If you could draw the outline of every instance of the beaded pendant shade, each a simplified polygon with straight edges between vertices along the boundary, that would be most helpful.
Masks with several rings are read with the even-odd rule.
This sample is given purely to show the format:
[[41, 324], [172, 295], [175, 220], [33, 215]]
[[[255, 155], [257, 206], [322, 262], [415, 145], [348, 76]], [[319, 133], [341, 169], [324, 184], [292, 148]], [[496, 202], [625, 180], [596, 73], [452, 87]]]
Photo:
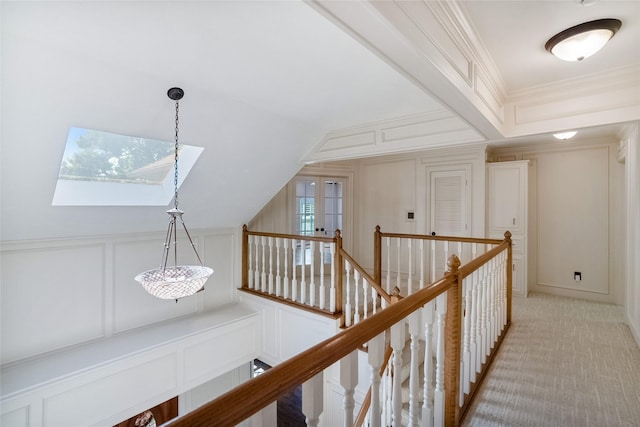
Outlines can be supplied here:
[[[171, 88], [168, 92], [169, 98], [175, 101], [175, 145], [174, 168], [174, 208], [167, 210], [170, 220], [165, 240], [161, 263], [159, 268], [140, 273], [135, 278], [149, 294], [161, 299], [178, 299], [192, 295], [204, 289], [204, 284], [212, 273], [213, 269], [204, 266], [185, 224], [182, 218], [183, 212], [178, 207], [178, 157], [179, 149], [178, 136], [179, 114], [179, 101], [184, 95], [184, 91], [179, 88]], [[177, 236], [178, 220], [186, 235], [200, 265], [177, 265]], [[167, 266], [171, 251], [175, 262], [173, 266]]]

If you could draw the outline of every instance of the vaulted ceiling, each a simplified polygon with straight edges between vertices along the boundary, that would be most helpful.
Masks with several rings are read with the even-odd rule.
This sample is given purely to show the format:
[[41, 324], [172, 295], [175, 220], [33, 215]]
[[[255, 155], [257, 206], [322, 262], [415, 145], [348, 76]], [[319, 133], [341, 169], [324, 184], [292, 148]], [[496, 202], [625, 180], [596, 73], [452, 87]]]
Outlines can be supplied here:
[[[206, 147], [180, 191], [181, 205], [190, 228], [236, 227], [247, 221], [307, 162], [334, 160], [462, 144], [501, 144], [546, 141], [550, 132], [571, 128], [586, 128], [583, 135], [614, 136], [624, 122], [640, 119], [640, 2], [602, 0], [586, 7], [578, 1], [343, 1], [262, 1], [77, 2], [1, 2], [2, 198], [2, 241], [164, 230], [166, 222], [159, 207], [51, 207], [51, 201], [69, 127], [74, 126], [154, 139], [172, 140], [174, 105], [165, 95], [168, 88], [180, 85], [186, 92], [180, 106], [180, 142]], [[623, 27], [602, 52], [580, 63], [563, 63], [543, 50], [545, 41], [557, 32], [581, 22], [604, 17], [622, 19]]]

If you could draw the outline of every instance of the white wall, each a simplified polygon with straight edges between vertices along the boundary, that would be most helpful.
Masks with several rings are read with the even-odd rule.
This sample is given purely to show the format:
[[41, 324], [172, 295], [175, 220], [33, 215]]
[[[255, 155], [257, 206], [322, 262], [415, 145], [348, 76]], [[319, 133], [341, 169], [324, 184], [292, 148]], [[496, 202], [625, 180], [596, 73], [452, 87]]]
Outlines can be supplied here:
[[[235, 303], [235, 288], [239, 282], [240, 229], [190, 230], [204, 264], [213, 267], [214, 273], [205, 284], [205, 291], [179, 301], [158, 299], [146, 293], [133, 278], [139, 272], [157, 267], [160, 261], [165, 233], [132, 234], [105, 237], [1, 242], [2, 395], [0, 399], [3, 425], [79, 425], [84, 422], [100, 425], [112, 425], [150, 407], [248, 363], [260, 353], [259, 314]], [[197, 405], [207, 391], [181, 395], [181, 414]], [[198, 260], [179, 234], [179, 262], [193, 264]], [[215, 383], [216, 391], [237, 384], [243, 379], [231, 372], [233, 384], [221, 380]], [[220, 346], [229, 348], [220, 353]]]
[[635, 123], [627, 129], [621, 140], [621, 154], [625, 162], [626, 196], [626, 271], [625, 301], [627, 320], [636, 341], [640, 346], [640, 141], [639, 124]]
[[[1, 243], [1, 282], [2, 360], [3, 364], [92, 340], [106, 338], [118, 333], [147, 325], [209, 310], [232, 301], [239, 274], [239, 230], [225, 229], [221, 230], [190, 230], [204, 263], [215, 270], [205, 286], [205, 292], [179, 301], [157, 299], [147, 294], [133, 278], [142, 271], [157, 268], [160, 262], [165, 233], [123, 235], [115, 237], [106, 237], [9, 242]], [[198, 263], [191, 250], [179, 236], [181, 262]]]
[[[536, 265], [530, 265], [529, 269], [535, 269], [536, 282], [528, 284], [530, 291], [543, 292], [623, 305], [624, 301], [623, 270], [623, 231], [620, 227], [623, 221], [623, 167], [616, 161], [616, 141], [604, 140], [580, 140], [579, 135], [575, 141], [542, 146], [534, 146], [497, 150], [490, 155], [497, 159], [528, 159], [535, 164], [535, 183], [536, 191], [528, 200], [536, 219], [536, 236], [531, 236], [536, 254]], [[582, 272], [582, 282], [574, 281], [574, 272]]]

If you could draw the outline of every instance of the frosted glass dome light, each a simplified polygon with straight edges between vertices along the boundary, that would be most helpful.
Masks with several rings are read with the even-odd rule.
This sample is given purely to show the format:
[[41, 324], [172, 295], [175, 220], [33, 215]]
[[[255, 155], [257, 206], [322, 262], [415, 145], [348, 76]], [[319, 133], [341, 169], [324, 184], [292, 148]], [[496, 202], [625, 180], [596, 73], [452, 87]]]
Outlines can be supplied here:
[[617, 19], [601, 19], [584, 23], [578, 25], [567, 29], [557, 34], [547, 41], [545, 45], [545, 49], [560, 59], [567, 61], [580, 61], [591, 56], [603, 48], [612, 37], [614, 36], [621, 26], [621, 21]]

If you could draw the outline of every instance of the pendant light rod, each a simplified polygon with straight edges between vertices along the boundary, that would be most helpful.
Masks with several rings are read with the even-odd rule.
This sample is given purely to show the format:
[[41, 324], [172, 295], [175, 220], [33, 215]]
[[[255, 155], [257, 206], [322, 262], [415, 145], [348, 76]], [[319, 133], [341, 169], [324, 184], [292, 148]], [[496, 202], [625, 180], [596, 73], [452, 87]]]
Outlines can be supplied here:
[[[174, 208], [165, 211], [171, 216], [165, 239], [161, 263], [159, 268], [138, 274], [135, 278], [144, 288], [148, 293], [162, 299], [176, 299], [192, 295], [204, 289], [204, 285], [208, 278], [214, 271], [210, 268], [204, 266], [193, 241], [182, 218], [183, 212], [178, 207], [179, 200], [178, 195], [178, 168], [179, 146], [179, 101], [184, 97], [184, 91], [180, 88], [175, 87], [168, 90], [167, 94], [169, 98], [175, 101], [175, 142], [174, 165]], [[177, 221], [178, 217], [199, 263], [199, 266], [178, 265], [177, 240]], [[173, 248], [174, 266], [166, 268], [171, 248]]]

